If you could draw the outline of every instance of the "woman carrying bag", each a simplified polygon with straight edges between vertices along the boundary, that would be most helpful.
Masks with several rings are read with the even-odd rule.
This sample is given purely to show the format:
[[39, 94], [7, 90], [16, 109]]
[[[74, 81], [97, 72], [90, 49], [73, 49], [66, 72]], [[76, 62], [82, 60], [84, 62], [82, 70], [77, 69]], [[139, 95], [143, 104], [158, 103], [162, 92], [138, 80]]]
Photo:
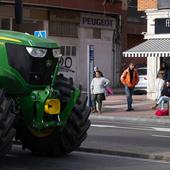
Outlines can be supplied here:
[[[104, 77], [102, 77], [102, 73], [100, 71], [96, 71], [96, 77], [92, 79], [91, 86], [92, 102], [92, 111], [93, 113], [98, 112], [100, 114], [101, 114], [102, 108], [102, 101], [105, 100], [105, 89], [110, 82], [109, 80]], [[96, 106], [96, 105], [98, 104], [98, 110]]]

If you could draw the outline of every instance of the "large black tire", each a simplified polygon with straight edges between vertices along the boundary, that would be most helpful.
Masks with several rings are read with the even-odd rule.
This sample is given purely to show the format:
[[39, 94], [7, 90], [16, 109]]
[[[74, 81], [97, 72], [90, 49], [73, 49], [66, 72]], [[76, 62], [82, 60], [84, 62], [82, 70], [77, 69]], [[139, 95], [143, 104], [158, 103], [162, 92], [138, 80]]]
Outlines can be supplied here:
[[[71, 152], [72, 151], [77, 149], [87, 136], [87, 131], [90, 125], [90, 120], [88, 119], [90, 112], [90, 108], [86, 106], [87, 98], [88, 97], [85, 97], [81, 96], [78, 100], [71, 113], [67, 123], [63, 130], [58, 130], [58, 128], [54, 129], [52, 133], [47, 136], [43, 137], [39, 137], [34, 135], [28, 129], [25, 125], [26, 124], [22, 123], [22, 127], [18, 127], [17, 130], [17, 139], [20, 139], [24, 149], [25, 148], [26, 148], [32, 151], [33, 155], [40, 156], [59, 156], [64, 155]], [[66, 103], [70, 100], [70, 96], [71, 92], [74, 88], [72, 79], [68, 79], [63, 76], [64, 75], [59, 75], [56, 82], [56, 87], [60, 92], [62, 97], [61, 99], [61, 103], [62, 109], [65, 107]]]
[[11, 148], [12, 144], [12, 140], [15, 135], [15, 129], [12, 127], [14, 126], [15, 114], [13, 112], [12, 100], [4, 96], [4, 90], [0, 89], [0, 157], [2, 157], [6, 154], [8, 153]]

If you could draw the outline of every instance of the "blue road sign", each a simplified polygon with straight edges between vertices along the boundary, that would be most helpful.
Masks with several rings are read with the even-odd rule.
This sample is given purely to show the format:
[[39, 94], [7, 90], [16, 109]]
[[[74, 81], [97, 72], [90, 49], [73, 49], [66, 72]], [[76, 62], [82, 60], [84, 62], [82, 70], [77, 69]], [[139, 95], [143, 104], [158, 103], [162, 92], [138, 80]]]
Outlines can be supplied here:
[[89, 58], [90, 60], [94, 60], [94, 45], [89, 45]]
[[46, 38], [47, 36], [47, 32], [43, 30], [44, 31], [34, 31], [34, 36], [42, 38]]

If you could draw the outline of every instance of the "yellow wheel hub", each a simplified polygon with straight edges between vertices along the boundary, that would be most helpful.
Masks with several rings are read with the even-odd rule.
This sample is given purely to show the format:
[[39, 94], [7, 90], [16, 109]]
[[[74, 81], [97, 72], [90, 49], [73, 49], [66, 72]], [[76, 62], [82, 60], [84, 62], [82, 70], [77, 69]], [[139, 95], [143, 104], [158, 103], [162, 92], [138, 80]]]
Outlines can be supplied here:
[[44, 109], [45, 113], [52, 115], [56, 114], [60, 114], [60, 112], [61, 104], [59, 99], [47, 99], [45, 103]]

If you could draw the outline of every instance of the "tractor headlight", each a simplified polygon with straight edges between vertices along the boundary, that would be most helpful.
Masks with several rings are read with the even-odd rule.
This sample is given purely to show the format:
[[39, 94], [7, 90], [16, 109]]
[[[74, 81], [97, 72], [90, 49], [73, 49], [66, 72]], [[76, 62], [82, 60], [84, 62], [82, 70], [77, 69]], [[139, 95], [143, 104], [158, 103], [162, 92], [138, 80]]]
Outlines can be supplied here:
[[40, 48], [26, 47], [27, 52], [33, 57], [41, 58], [45, 57], [46, 53], [47, 53], [47, 49]]
[[54, 58], [58, 58], [61, 57], [61, 51], [58, 47], [58, 49], [53, 49], [53, 56]]

